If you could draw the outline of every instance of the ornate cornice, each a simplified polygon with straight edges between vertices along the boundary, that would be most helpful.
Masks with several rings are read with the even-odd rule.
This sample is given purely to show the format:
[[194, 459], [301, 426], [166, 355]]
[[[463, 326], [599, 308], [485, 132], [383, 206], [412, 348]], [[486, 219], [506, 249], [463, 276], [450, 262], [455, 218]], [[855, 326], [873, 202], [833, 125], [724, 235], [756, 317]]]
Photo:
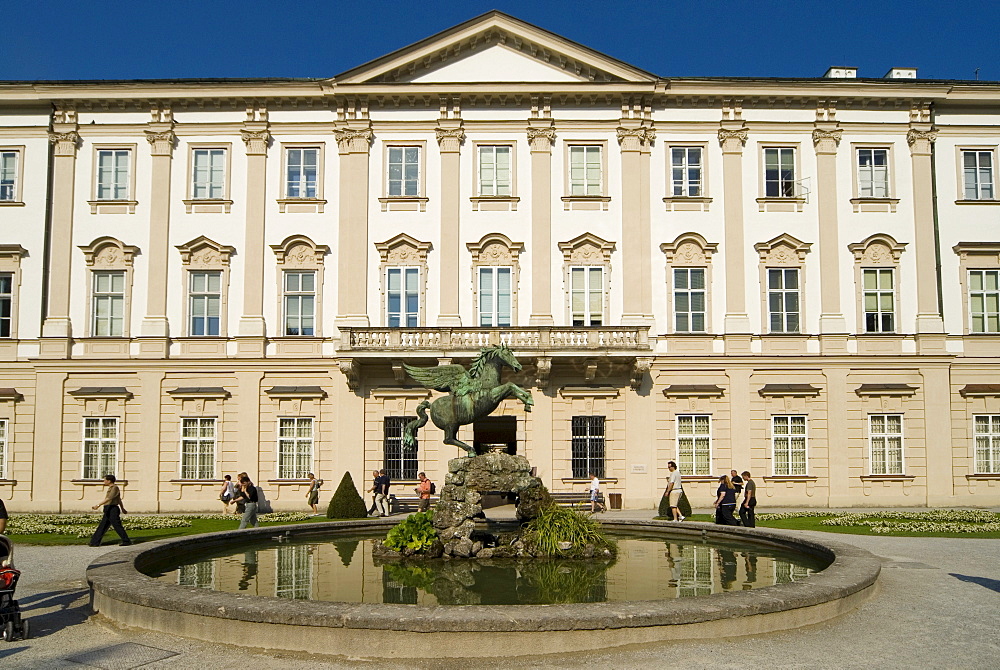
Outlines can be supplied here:
[[369, 128], [362, 129], [349, 129], [335, 130], [334, 135], [341, 153], [368, 153], [373, 136], [373, 131]]
[[172, 130], [161, 131], [147, 130], [145, 132], [146, 138], [150, 145], [152, 155], [157, 156], [171, 156], [174, 147], [176, 136]]
[[812, 138], [815, 148], [818, 153], [836, 153], [838, 147], [842, 137], [843, 132], [840, 128], [832, 129], [817, 128], [813, 130]]
[[80, 136], [78, 132], [74, 131], [66, 132], [49, 132], [49, 139], [54, 148], [54, 155], [59, 156], [64, 156], [75, 157], [77, 148], [80, 141]]
[[724, 153], [741, 153], [748, 139], [748, 130], [745, 128], [733, 129], [721, 128], [718, 132], [718, 138], [721, 146]]
[[456, 152], [460, 150], [460, 147], [466, 136], [464, 131], [461, 127], [453, 128], [442, 128], [440, 127], [435, 129], [435, 135], [441, 151], [446, 152]]
[[241, 129], [241, 135], [242, 139], [246, 145], [248, 155], [262, 155], [266, 153], [267, 145], [271, 136], [267, 129], [250, 130], [246, 129]]
[[617, 138], [623, 151], [638, 151], [650, 143], [655, 139], [655, 130], [648, 127], [631, 128], [621, 127], [617, 127]]

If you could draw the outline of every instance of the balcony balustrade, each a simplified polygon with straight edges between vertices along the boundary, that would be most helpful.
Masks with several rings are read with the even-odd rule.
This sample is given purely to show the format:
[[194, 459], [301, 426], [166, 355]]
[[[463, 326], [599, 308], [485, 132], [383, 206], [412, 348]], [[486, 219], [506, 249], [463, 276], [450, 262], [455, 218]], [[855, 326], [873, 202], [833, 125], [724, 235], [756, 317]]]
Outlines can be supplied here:
[[467, 327], [367, 328], [341, 328], [340, 352], [381, 352], [406, 353], [429, 352], [476, 352], [482, 348], [504, 344], [519, 352], [571, 353], [620, 352], [624, 354], [650, 351], [648, 326], [624, 326], [590, 327], [527, 326], [523, 327], [481, 328]]

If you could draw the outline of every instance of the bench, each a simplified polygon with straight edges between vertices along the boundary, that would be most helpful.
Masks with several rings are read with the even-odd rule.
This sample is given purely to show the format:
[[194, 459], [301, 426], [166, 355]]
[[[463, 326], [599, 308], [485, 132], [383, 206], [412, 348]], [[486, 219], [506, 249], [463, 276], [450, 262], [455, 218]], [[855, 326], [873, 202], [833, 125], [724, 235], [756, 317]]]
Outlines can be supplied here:
[[[563, 507], [576, 507], [583, 506], [589, 509], [590, 503], [590, 491], [580, 491], [574, 492], [570, 492], [550, 492], [550, 495], [556, 504]], [[597, 500], [601, 505], [605, 505], [605, 497], [603, 493], [598, 493]]]
[[[389, 494], [389, 508], [390, 514], [408, 514], [417, 512], [420, 498], [414, 494], [398, 496], [394, 494]], [[432, 508], [439, 501], [439, 496], [433, 494], [430, 498], [430, 504]]]

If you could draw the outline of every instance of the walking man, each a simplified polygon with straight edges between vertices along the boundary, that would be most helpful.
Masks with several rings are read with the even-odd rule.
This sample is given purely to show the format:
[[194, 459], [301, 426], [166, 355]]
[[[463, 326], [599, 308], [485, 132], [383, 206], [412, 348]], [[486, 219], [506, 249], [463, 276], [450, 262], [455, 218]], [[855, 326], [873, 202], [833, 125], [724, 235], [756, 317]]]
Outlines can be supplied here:
[[673, 520], [679, 522], [685, 519], [679, 509], [679, 501], [683, 491], [681, 479], [681, 476], [674, 461], [668, 461], [667, 467], [669, 472], [668, 477], [668, 483], [665, 491], [663, 495], [668, 498], [668, 502], [673, 516]]
[[99, 547], [105, 534], [109, 527], [113, 528], [121, 539], [120, 546], [127, 546], [132, 544], [121, 522], [121, 513], [127, 513], [122, 504], [120, 489], [116, 483], [116, 477], [112, 474], [107, 474], [104, 478], [104, 484], [107, 488], [104, 499], [99, 503], [91, 508], [96, 510], [103, 505], [103, 516], [89, 543], [90, 547]]
[[743, 526], [752, 528], [755, 527], [755, 515], [756, 497], [755, 499], [756, 483], [752, 480], [750, 471], [743, 471], [742, 476], [744, 484], [744, 498], [740, 507], [739, 513]]
[[[591, 513], [593, 514], [598, 511], [605, 512], [607, 507], [598, 500], [600, 493], [600, 481], [596, 474], [590, 473], [591, 480], [590, 487], [590, 491]], [[599, 511], [597, 507], [600, 507]]]
[[375, 484], [375, 502], [380, 517], [389, 517], [389, 490], [391, 481], [384, 468], [378, 471], [378, 477]]

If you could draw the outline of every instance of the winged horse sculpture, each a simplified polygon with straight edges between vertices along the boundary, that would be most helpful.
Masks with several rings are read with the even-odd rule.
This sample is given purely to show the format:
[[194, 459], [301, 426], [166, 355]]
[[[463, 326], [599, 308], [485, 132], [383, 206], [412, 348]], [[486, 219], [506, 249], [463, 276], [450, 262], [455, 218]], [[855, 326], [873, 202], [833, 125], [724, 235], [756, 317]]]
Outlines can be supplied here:
[[457, 364], [432, 367], [416, 367], [404, 364], [405, 371], [416, 381], [426, 388], [450, 393], [431, 402], [426, 400], [417, 405], [418, 418], [408, 423], [404, 428], [403, 443], [404, 449], [411, 450], [416, 447], [416, 432], [428, 422], [427, 408], [430, 408], [430, 420], [445, 433], [444, 443], [462, 448], [471, 456], [477, 456], [475, 448], [456, 438], [460, 426], [470, 424], [491, 414], [505, 398], [515, 397], [523, 403], [526, 411], [531, 411], [534, 403], [530, 392], [512, 383], [501, 383], [501, 368], [508, 367], [519, 372], [523, 368], [506, 344], [482, 349], [480, 354], [474, 359], [468, 370]]

